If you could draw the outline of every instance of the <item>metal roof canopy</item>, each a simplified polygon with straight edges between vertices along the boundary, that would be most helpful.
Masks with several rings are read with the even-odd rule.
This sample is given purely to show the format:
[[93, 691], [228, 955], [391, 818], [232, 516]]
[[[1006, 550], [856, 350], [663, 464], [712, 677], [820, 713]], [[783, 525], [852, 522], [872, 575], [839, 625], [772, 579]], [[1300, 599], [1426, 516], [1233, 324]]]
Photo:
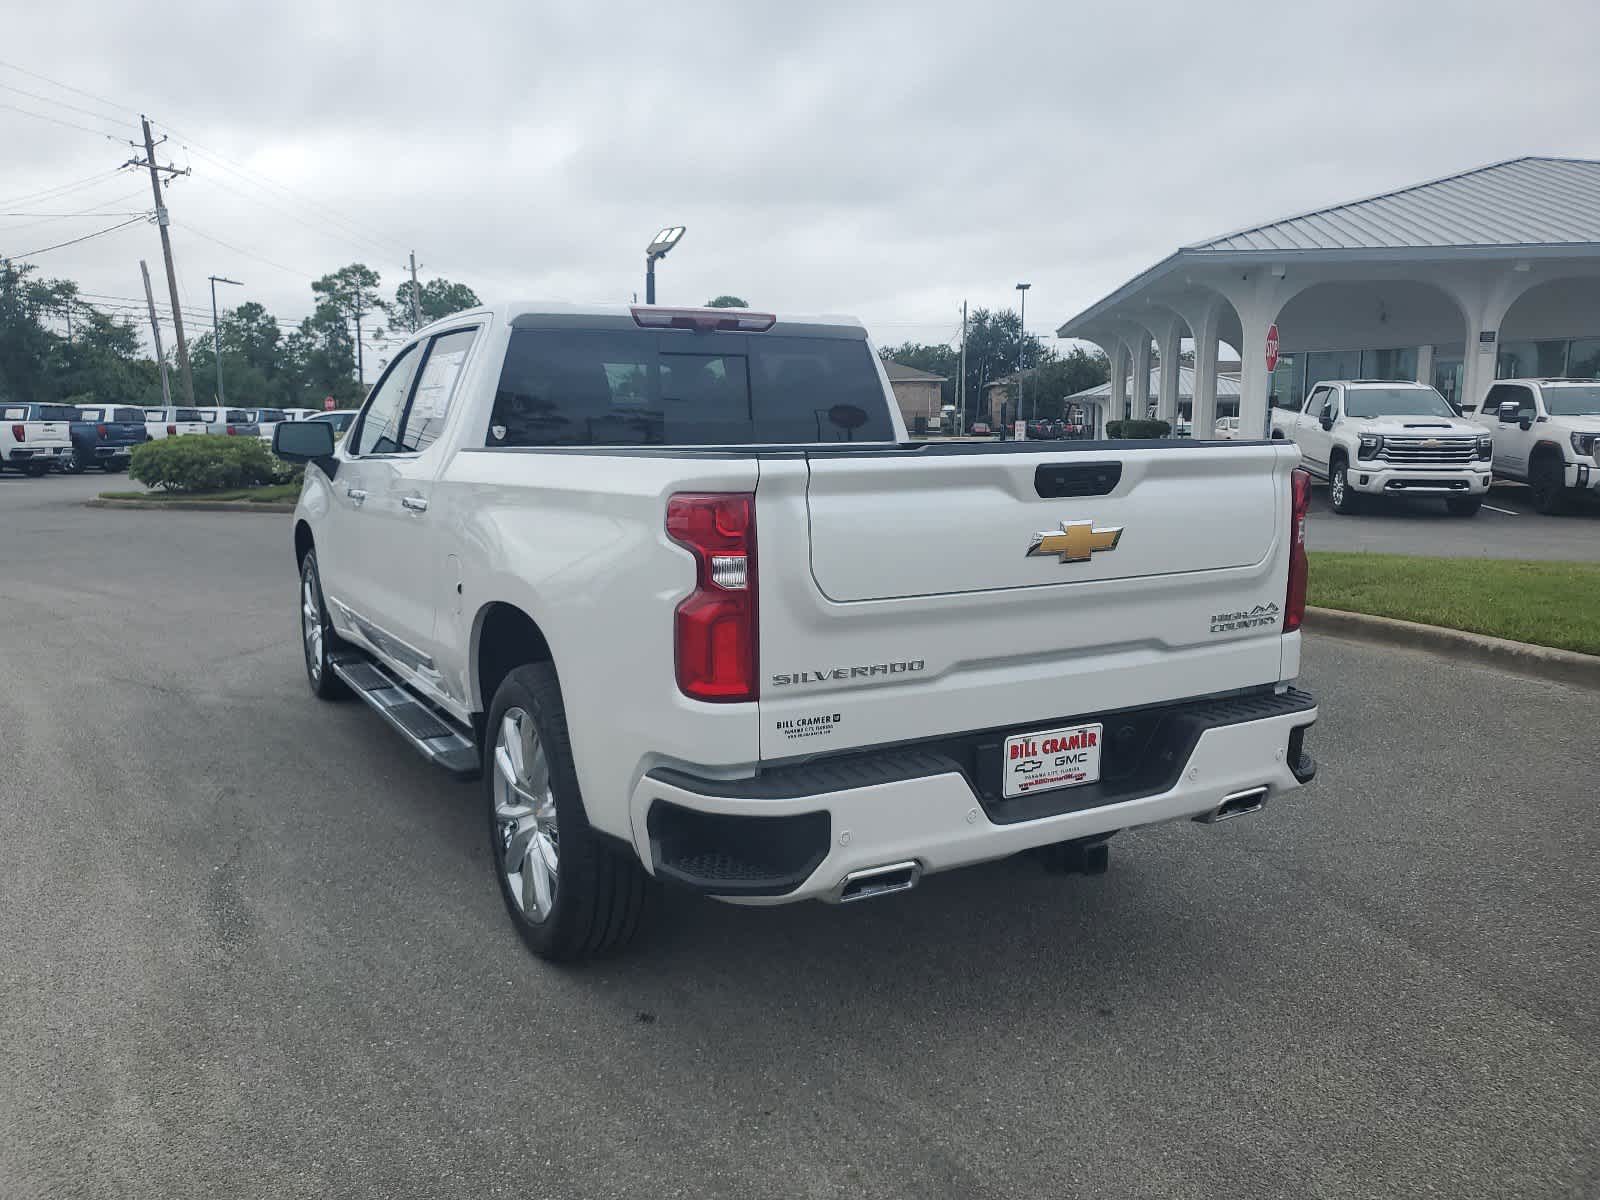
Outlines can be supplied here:
[[1259, 263], [1268, 258], [1288, 262], [1387, 262], [1485, 258], [1600, 257], [1600, 160], [1523, 156], [1343, 204], [1251, 227], [1181, 248], [1057, 328], [1066, 337], [1109, 312], [1184, 263]]

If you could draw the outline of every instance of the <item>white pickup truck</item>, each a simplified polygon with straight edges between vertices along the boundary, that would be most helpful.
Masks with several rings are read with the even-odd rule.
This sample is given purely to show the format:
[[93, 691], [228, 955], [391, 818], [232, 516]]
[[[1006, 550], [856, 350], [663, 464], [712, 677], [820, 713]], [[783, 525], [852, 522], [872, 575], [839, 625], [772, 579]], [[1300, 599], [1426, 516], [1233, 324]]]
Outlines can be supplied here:
[[309, 466], [293, 524], [305, 666], [317, 698], [356, 692], [429, 760], [484, 779], [484, 819], [504, 905], [530, 948], [551, 959], [581, 958], [627, 939], [655, 878], [734, 902], [851, 901], [906, 890], [927, 873], [1040, 848], [1058, 868], [1100, 871], [1114, 831], [1182, 818], [1212, 821], [1254, 811], [1312, 778], [1304, 737], [1318, 710], [1297, 688], [1305, 591], [1304, 521], [1310, 483], [1291, 447], [1267, 442], [910, 443], [865, 330], [848, 319], [778, 318], [745, 310], [511, 306], [460, 313], [420, 331], [398, 352], [339, 445], [327, 421], [280, 423], [273, 449]]
[[144, 409], [146, 430], [151, 440], [159, 440], [171, 436], [203, 435], [208, 432], [207, 424], [198, 409], [180, 407], [158, 408]]
[[1296, 443], [1310, 472], [1327, 482], [1330, 506], [1341, 515], [1355, 511], [1362, 496], [1421, 496], [1442, 498], [1452, 515], [1469, 516], [1477, 514], [1492, 480], [1493, 437], [1474, 422], [1459, 416], [1440, 393], [1428, 385], [1409, 381], [1320, 381], [1311, 390], [1300, 410], [1274, 408], [1271, 413], [1271, 437]]
[[1564, 511], [1571, 500], [1600, 497], [1600, 380], [1550, 379], [1506, 379], [1492, 385], [1476, 418], [1494, 431], [1494, 467], [1497, 474], [1529, 483], [1537, 510], [1550, 515]]
[[66, 464], [72, 461], [71, 423], [80, 420], [78, 411], [69, 405], [0, 402], [0, 469], [11, 467], [27, 475], [39, 477], [48, 473], [52, 467]]

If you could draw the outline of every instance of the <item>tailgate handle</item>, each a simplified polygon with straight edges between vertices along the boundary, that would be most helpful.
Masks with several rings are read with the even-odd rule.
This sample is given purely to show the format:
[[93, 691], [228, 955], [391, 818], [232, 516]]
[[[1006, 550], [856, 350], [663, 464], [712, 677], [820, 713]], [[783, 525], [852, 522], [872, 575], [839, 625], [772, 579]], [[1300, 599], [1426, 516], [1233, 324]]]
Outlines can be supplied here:
[[1084, 463], [1040, 464], [1036, 469], [1034, 483], [1037, 495], [1044, 499], [1109, 495], [1119, 483], [1123, 464], [1118, 461]]

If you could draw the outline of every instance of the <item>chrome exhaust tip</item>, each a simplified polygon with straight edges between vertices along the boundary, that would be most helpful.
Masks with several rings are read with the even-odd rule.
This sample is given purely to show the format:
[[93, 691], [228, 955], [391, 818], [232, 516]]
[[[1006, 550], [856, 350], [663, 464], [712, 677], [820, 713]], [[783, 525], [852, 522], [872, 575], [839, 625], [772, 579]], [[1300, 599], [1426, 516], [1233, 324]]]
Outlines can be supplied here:
[[1239, 816], [1257, 812], [1262, 809], [1269, 790], [1267, 786], [1263, 785], [1226, 795], [1216, 808], [1194, 818], [1197, 822], [1212, 824]]
[[878, 897], [911, 889], [919, 882], [922, 871], [920, 862], [913, 860], [854, 871], [845, 876], [831, 898], [837, 903], [846, 903]]

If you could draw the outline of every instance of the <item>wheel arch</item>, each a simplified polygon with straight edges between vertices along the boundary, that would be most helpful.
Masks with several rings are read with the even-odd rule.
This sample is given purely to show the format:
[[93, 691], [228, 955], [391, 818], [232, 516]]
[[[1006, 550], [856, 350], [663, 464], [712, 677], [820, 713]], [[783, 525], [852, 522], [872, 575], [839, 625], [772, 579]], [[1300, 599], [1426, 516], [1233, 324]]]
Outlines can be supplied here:
[[489, 708], [500, 682], [516, 667], [538, 662], [548, 662], [556, 666], [549, 642], [537, 621], [516, 604], [495, 600], [482, 606], [474, 616], [470, 646], [469, 704], [477, 721]]
[[1565, 453], [1558, 442], [1547, 439], [1541, 439], [1530, 451], [1529, 460], [1530, 466], [1536, 462], [1542, 462], [1553, 458], [1565, 465]]
[[308, 522], [302, 519], [296, 522], [294, 532], [295, 554], [297, 565], [303, 564], [307, 554], [314, 548], [314, 538]]

